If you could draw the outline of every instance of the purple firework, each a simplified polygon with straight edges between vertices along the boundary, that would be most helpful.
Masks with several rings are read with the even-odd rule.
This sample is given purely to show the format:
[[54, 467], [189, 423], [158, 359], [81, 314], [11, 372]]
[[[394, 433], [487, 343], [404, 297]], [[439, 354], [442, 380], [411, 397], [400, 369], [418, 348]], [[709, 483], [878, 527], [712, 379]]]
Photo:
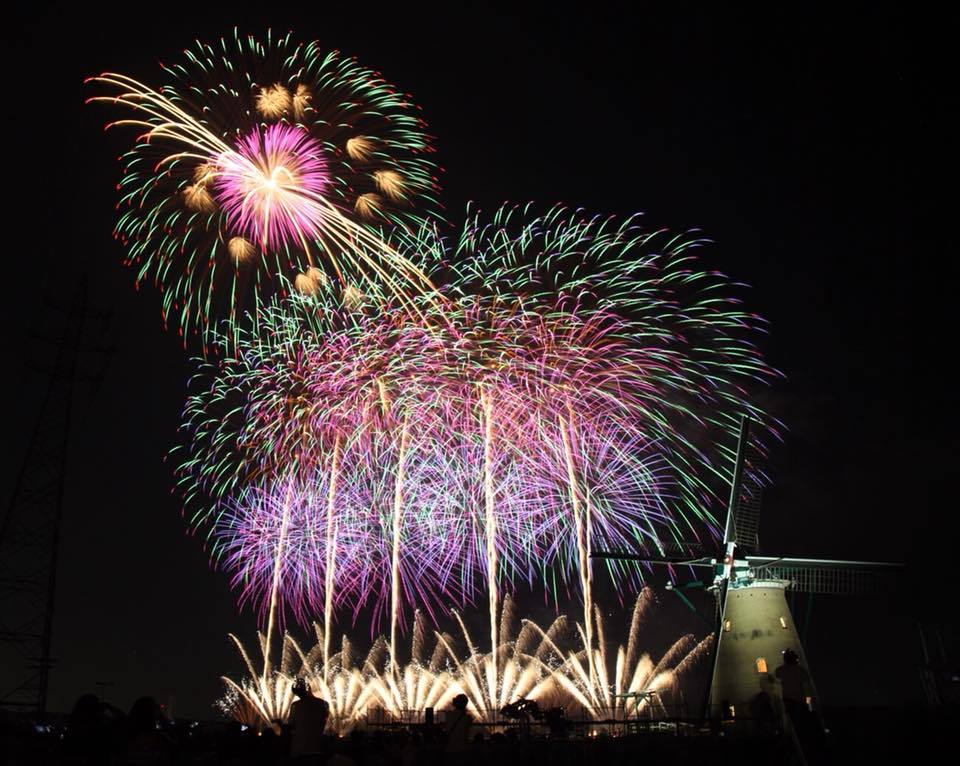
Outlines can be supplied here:
[[305, 247], [310, 240], [320, 237], [326, 212], [321, 203], [330, 185], [329, 171], [320, 143], [301, 126], [278, 123], [266, 127], [256, 126], [238, 142], [236, 152], [224, 152], [217, 158], [214, 171], [214, 197], [222, 209], [229, 227], [265, 250]]

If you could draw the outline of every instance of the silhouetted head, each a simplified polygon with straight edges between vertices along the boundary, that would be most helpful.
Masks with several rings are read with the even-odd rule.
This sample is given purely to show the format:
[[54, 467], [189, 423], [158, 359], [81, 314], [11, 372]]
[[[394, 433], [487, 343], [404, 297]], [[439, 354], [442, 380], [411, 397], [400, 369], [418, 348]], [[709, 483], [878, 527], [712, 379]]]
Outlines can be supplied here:
[[454, 708], [458, 710], [466, 710], [468, 702], [468, 696], [462, 693], [455, 696], [451, 701]]
[[156, 728], [156, 724], [160, 719], [161, 715], [158, 703], [151, 697], [141, 697], [135, 701], [130, 711], [129, 719], [133, 728], [138, 731], [149, 731]]
[[99, 698], [93, 694], [83, 694], [76, 702], [72, 710], [69, 722], [71, 727], [91, 727], [98, 726], [102, 720], [103, 707]]
[[799, 663], [799, 656], [793, 649], [789, 648], [785, 648], [782, 652], [783, 659], [786, 664], [794, 665]]
[[306, 683], [303, 678], [297, 678], [292, 687], [293, 693], [300, 699], [304, 699], [312, 696]]

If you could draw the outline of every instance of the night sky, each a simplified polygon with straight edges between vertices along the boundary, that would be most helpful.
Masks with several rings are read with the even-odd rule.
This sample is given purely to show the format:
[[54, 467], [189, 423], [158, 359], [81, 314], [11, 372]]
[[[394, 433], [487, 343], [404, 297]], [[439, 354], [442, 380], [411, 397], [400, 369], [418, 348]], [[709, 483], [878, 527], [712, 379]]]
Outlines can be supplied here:
[[[956, 628], [954, 481], [957, 458], [953, 296], [957, 283], [951, 197], [945, 119], [953, 93], [937, 31], [945, 22], [878, 8], [843, 17], [797, 8], [795, 16], [634, 4], [629, 10], [516, 12], [507, 4], [466, 4], [456, 12], [418, 10], [415, 4], [299, 3], [267, 15], [169, 1], [116, 12], [37, 7], [8, 20], [2, 34], [5, 219], [3, 228], [5, 444], [0, 488], [9, 497], [45, 385], [27, 366], [50, 352], [31, 332], [54, 332], [58, 321], [49, 301], [67, 300], [81, 275], [88, 274], [96, 307], [115, 312], [106, 340], [115, 348], [99, 389], [80, 388], [69, 459], [55, 620], [50, 709], [67, 710], [78, 695], [106, 681], [106, 699], [126, 709], [142, 693], [155, 696], [179, 715], [211, 719], [220, 676], [241, 668], [226, 632], [252, 643], [256, 623], [249, 612], [239, 614], [224, 573], [215, 571], [181, 517], [165, 453], [173, 445], [191, 365], [179, 337], [161, 327], [158, 293], [147, 287], [138, 294], [112, 234], [119, 155], [131, 135], [101, 131], [110, 110], [84, 105], [83, 77], [109, 69], [157, 83], [159, 59], [173, 61], [193, 38], [213, 39], [232, 30], [261, 35], [269, 27], [349, 53], [416, 97], [436, 141], [448, 216], [458, 223], [468, 199], [490, 212], [502, 201], [566, 202], [597, 213], [643, 213], [650, 228], [698, 229], [717, 243], [700, 253], [706, 264], [750, 285], [748, 306], [772, 322], [764, 352], [786, 378], [757, 396], [790, 428], [770, 467], [775, 484], [765, 495], [760, 535], [764, 553], [907, 562], [901, 586], [879, 600], [817, 597], [807, 650], [820, 692], [828, 704], [895, 704], [919, 699], [917, 620]], [[651, 647], [703, 626], [663, 590]], [[545, 616], [541, 595], [520, 596], [532, 615]], [[367, 639], [366, 625], [346, 629], [360, 644]]]

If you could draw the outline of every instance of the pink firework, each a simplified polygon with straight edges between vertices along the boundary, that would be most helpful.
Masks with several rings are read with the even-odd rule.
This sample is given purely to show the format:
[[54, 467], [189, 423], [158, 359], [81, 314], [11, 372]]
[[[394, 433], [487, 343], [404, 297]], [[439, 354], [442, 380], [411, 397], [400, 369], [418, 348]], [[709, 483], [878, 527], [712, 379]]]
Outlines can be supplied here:
[[258, 126], [240, 140], [236, 151], [223, 153], [217, 159], [215, 169], [215, 198], [224, 212], [228, 226], [236, 235], [245, 237], [266, 249], [277, 250], [289, 247], [307, 247], [307, 242], [318, 238], [323, 228], [324, 208], [321, 204], [330, 184], [328, 168], [320, 143], [301, 127], [279, 123], [268, 126], [265, 130]]

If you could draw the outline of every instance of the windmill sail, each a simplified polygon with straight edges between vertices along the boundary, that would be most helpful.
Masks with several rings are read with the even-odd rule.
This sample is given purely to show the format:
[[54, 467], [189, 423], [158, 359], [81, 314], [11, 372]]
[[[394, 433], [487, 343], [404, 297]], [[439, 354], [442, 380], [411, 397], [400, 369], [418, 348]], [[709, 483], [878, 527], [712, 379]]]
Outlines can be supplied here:
[[632, 561], [647, 563], [680, 564], [695, 566], [713, 566], [713, 559], [706, 555], [703, 545], [698, 542], [663, 542], [657, 548], [641, 545], [629, 551], [619, 550], [604, 551], [599, 549], [590, 552], [590, 558]]
[[736, 540], [740, 547], [756, 550], [759, 544], [758, 535], [762, 489], [761, 474], [762, 455], [755, 442], [750, 440], [749, 433], [743, 446], [744, 462], [734, 517]]
[[891, 582], [890, 575], [903, 565], [891, 563], [774, 557], [747, 556], [746, 559], [755, 579], [785, 580], [792, 589], [806, 593], [846, 595], [865, 595], [881, 593], [889, 590]]

